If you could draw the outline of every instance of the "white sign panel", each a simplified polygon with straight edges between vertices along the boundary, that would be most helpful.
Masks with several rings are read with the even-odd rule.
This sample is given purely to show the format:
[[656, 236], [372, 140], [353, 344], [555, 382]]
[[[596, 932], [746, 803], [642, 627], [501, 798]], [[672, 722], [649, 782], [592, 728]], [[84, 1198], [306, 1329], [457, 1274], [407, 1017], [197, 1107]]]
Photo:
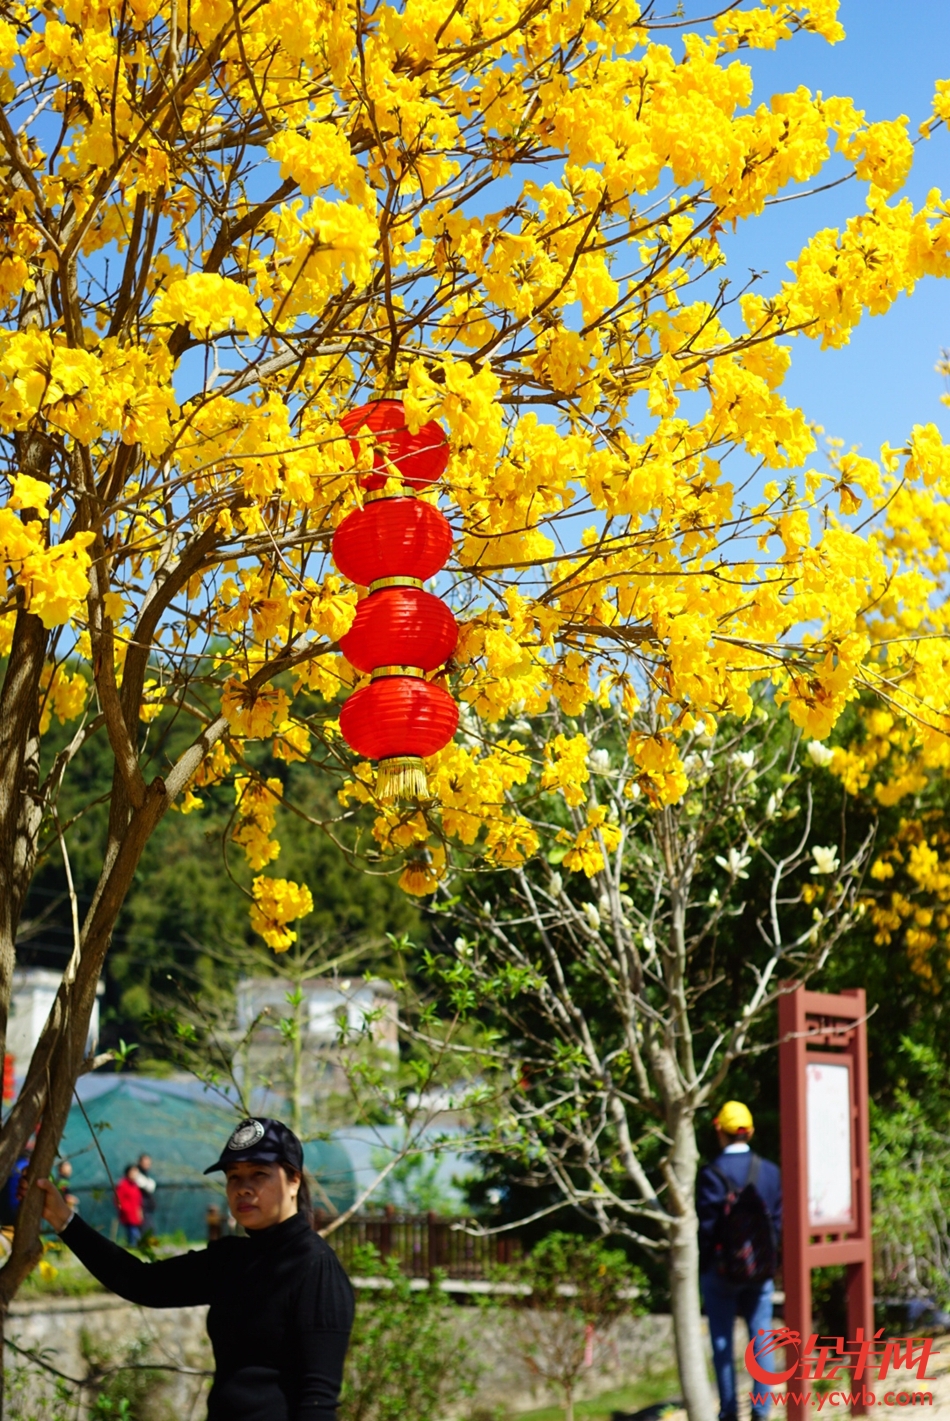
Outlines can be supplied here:
[[852, 1127], [851, 1114], [850, 1071], [848, 1066], [825, 1063], [811, 1063], [806, 1066], [807, 1156], [808, 1215], [811, 1226], [830, 1227], [853, 1222]]

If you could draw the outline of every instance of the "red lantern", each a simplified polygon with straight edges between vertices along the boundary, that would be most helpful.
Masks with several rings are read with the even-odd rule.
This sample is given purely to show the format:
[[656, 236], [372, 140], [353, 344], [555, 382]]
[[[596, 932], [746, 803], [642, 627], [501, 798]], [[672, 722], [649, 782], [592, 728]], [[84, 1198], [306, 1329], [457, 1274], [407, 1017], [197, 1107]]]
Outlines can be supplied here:
[[[359, 603], [354, 623], [340, 642], [342, 652], [357, 670], [374, 675], [371, 683], [355, 692], [340, 710], [340, 729], [345, 740], [359, 754], [378, 762], [376, 791], [381, 800], [402, 797], [420, 798], [428, 794], [423, 760], [444, 747], [453, 737], [458, 721], [458, 708], [448, 691], [424, 678], [446, 662], [457, 645], [458, 631], [453, 615], [440, 599], [424, 591], [421, 583], [445, 565], [453, 540], [449, 523], [436, 508], [410, 496], [382, 497], [351, 513], [334, 533], [332, 549], [335, 564], [347, 579], [370, 588], [370, 596]], [[420, 487], [438, 480], [448, 464], [448, 443], [440, 424], [431, 420], [414, 435], [408, 429], [402, 401], [380, 400], [345, 414], [339, 423], [351, 437], [365, 428], [375, 435], [374, 472], [359, 480], [367, 490], [379, 490], [390, 475], [398, 474], [406, 484]], [[355, 454], [359, 443], [351, 439]]]
[[349, 514], [335, 531], [332, 547], [334, 563], [345, 578], [362, 586], [368, 586], [377, 579], [400, 575], [426, 580], [434, 575], [447, 562], [452, 546], [452, 531], [447, 519], [437, 508], [416, 498], [396, 497], [378, 500]]
[[360, 602], [351, 628], [340, 640], [340, 647], [350, 664], [365, 674], [382, 666], [395, 664], [413, 667], [429, 672], [444, 664], [455, 650], [458, 638], [457, 624], [449, 609], [438, 597], [414, 587], [399, 586], [380, 589]]
[[384, 786], [377, 789], [381, 797], [422, 797], [428, 792], [422, 759], [434, 754], [450, 741], [458, 725], [458, 708], [451, 695], [438, 685], [415, 676], [393, 675], [374, 680], [351, 695], [341, 709], [340, 728], [344, 738], [357, 754], [379, 762], [379, 776]]
[[[360, 483], [367, 491], [382, 488], [387, 478], [398, 474], [409, 486], [420, 487], [436, 482], [446, 470], [449, 456], [448, 442], [440, 424], [434, 420], [427, 421], [415, 434], [408, 429], [403, 401], [386, 399], [371, 402], [346, 413], [339, 421], [346, 435], [355, 435], [365, 430], [376, 436], [373, 464], [375, 473], [361, 476]], [[351, 439], [354, 456], [359, 454], [359, 441]]]

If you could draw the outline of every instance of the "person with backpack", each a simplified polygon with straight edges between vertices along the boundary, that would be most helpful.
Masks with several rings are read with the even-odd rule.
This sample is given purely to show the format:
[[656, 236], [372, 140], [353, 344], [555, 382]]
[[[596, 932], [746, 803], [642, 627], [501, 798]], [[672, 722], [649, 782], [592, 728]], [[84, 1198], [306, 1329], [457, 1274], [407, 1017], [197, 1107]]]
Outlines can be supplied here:
[[[754, 1132], [752, 1116], [746, 1104], [728, 1100], [713, 1122], [721, 1151], [714, 1161], [701, 1168], [697, 1183], [697, 1213], [699, 1222], [700, 1286], [712, 1342], [713, 1360], [720, 1400], [719, 1421], [737, 1421], [737, 1401], [734, 1356], [734, 1326], [737, 1315], [744, 1319], [758, 1359], [757, 1335], [772, 1328], [773, 1281], [777, 1266], [782, 1217], [781, 1174], [776, 1165], [752, 1153], [750, 1142]], [[752, 1421], [766, 1421], [770, 1406], [753, 1406]], [[767, 1383], [757, 1383], [756, 1391], [767, 1393]]]

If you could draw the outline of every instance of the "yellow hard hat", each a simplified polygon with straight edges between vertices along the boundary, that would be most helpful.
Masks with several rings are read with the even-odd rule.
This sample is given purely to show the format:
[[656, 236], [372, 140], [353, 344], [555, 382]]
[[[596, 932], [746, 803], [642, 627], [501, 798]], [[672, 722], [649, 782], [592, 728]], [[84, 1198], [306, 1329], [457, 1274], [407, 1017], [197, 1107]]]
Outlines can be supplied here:
[[743, 1131], [751, 1132], [753, 1128], [753, 1119], [751, 1113], [746, 1105], [737, 1101], [729, 1100], [721, 1108], [713, 1123], [726, 1134], [737, 1134]]

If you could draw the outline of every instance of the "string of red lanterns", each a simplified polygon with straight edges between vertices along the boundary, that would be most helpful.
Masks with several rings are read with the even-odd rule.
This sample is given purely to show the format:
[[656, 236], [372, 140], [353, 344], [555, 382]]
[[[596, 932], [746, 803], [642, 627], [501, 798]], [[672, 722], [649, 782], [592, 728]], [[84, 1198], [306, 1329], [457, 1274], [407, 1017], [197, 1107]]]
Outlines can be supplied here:
[[413, 491], [433, 485], [445, 471], [450, 453], [444, 431], [436, 421], [428, 421], [415, 434], [409, 430], [403, 404], [397, 400], [377, 400], [348, 412], [340, 421], [356, 456], [360, 448], [356, 436], [365, 429], [375, 436], [373, 472], [359, 477], [366, 494], [365, 506], [350, 513], [335, 532], [331, 549], [335, 565], [345, 578], [368, 589], [349, 631], [340, 640], [341, 651], [354, 669], [373, 678], [344, 702], [339, 723], [344, 740], [358, 755], [378, 762], [376, 790], [379, 799], [422, 798], [429, 794], [423, 761], [450, 742], [458, 725], [458, 707], [449, 692], [427, 676], [445, 664], [457, 645], [458, 629], [452, 613], [440, 598], [424, 590], [423, 584], [447, 563], [453, 540], [449, 522], [437, 508], [409, 494], [387, 495], [381, 491], [388, 477], [397, 476]]

